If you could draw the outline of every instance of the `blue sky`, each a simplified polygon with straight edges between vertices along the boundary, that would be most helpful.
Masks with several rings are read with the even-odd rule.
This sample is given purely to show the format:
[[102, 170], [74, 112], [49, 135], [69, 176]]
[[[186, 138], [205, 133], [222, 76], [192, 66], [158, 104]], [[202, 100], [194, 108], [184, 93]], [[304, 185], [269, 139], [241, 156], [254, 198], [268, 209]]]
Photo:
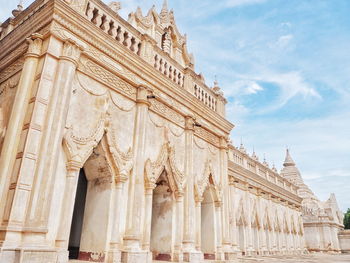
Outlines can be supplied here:
[[[342, 211], [350, 206], [350, 51], [350, 0], [299, 0], [295, 1], [275, 0], [169, 0], [169, 7], [174, 9], [176, 21], [180, 31], [188, 35], [188, 47], [195, 57], [196, 71], [204, 74], [207, 84], [212, 85], [215, 75], [229, 102], [227, 106], [227, 118], [236, 125], [231, 137], [236, 146], [242, 141], [250, 153], [254, 147], [261, 160], [265, 154], [268, 162], [273, 163], [280, 169], [283, 162], [286, 146], [290, 147], [292, 156], [296, 162], [305, 180], [320, 199], [327, 199], [330, 192], [335, 192]], [[128, 13], [135, 10], [138, 5], [146, 12], [154, 4], [160, 9], [163, 0], [123, 0], [121, 14], [125, 19]], [[17, 2], [1, 1], [0, 20], [4, 21]], [[27, 0], [25, 6], [33, 1]]]

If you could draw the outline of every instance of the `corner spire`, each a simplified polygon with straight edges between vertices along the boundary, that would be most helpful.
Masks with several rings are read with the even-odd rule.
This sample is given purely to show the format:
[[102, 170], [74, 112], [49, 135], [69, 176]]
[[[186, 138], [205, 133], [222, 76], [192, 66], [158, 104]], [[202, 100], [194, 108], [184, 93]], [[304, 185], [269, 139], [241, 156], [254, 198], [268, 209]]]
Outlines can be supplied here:
[[164, 14], [168, 13], [168, 4], [167, 0], [164, 0], [161, 11], [160, 15], [161, 14], [166, 13]]
[[295, 162], [294, 161], [291, 157], [289, 151], [288, 147], [286, 150], [286, 155], [285, 160], [283, 164], [284, 167], [291, 166], [295, 166]]

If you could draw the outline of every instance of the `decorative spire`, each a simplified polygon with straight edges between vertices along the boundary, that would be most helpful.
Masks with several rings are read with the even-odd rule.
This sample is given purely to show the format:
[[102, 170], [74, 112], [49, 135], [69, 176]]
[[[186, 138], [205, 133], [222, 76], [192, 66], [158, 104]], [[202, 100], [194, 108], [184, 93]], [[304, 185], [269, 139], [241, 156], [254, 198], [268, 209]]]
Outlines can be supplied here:
[[246, 150], [243, 144], [242, 138], [241, 137], [241, 141], [239, 149], [241, 152], [246, 153]]
[[17, 6], [17, 9], [12, 10], [12, 13], [14, 17], [18, 16], [23, 10], [23, 0], [20, 0]]
[[278, 172], [275, 166], [274, 162], [273, 161], [272, 170], [273, 171], [277, 173]]
[[162, 8], [160, 14], [162, 15], [163, 14], [167, 14], [168, 12], [168, 5], [167, 0], [164, 0]]
[[255, 160], [258, 161], [259, 159], [255, 152], [255, 148], [253, 146], [253, 152], [251, 157]]
[[288, 147], [286, 150], [286, 155], [285, 160], [283, 165], [284, 167], [291, 166], [295, 166], [295, 163], [291, 157], [289, 151]]
[[263, 165], [266, 165], [264, 166], [269, 167], [269, 164], [267, 163], [265, 154], [264, 153]]

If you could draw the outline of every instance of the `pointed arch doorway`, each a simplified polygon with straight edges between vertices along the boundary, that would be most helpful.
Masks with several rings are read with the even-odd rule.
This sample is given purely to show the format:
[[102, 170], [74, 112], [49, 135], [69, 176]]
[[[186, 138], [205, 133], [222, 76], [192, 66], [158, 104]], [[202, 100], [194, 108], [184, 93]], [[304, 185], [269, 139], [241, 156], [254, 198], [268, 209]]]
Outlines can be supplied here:
[[201, 249], [204, 255], [204, 259], [209, 260], [215, 260], [216, 258], [217, 237], [216, 228], [217, 223], [216, 220], [216, 213], [215, 202], [218, 201], [218, 198], [215, 191], [215, 187], [212, 175], [209, 175], [209, 182], [204, 191], [203, 196], [203, 200], [201, 204]]
[[153, 255], [153, 260], [171, 261], [172, 257], [174, 241], [175, 221], [175, 203], [174, 190], [170, 185], [168, 174], [165, 169], [164, 169], [157, 181], [156, 186], [153, 190], [152, 210], [151, 231], [150, 245], [150, 249]]

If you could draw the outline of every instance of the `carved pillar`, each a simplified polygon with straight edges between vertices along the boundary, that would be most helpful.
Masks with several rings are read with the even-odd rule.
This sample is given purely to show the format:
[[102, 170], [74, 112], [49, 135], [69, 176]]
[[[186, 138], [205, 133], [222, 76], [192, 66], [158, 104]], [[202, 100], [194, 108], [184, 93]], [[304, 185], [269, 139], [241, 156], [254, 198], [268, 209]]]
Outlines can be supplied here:
[[[247, 247], [247, 255], [252, 255], [253, 250], [253, 245], [252, 228], [252, 221], [250, 217], [248, 216], [247, 229], [246, 227], [247, 244], [246, 249]], [[247, 187], [246, 192], [246, 199], [248, 215], [250, 215], [252, 214], [252, 209], [249, 195], [251, 195]]]
[[[126, 230], [124, 238], [124, 244], [125, 252], [122, 256], [124, 262], [134, 262], [135, 258], [133, 252], [141, 250], [141, 238], [143, 230], [142, 225], [142, 219], [144, 200], [145, 195], [144, 194], [145, 189], [144, 186], [144, 170], [145, 158], [144, 154], [146, 147], [146, 131], [148, 115], [148, 111], [150, 104], [147, 99], [148, 93], [147, 88], [140, 86], [137, 91], [136, 110], [133, 144], [134, 153], [133, 160], [134, 167], [133, 168], [129, 183], [129, 192]], [[146, 263], [147, 258], [137, 258], [141, 262], [143, 259]], [[148, 254], [142, 254], [141, 257], [146, 257]], [[137, 256], [140, 256], [139, 252]]]
[[31, 216], [36, 225], [43, 227], [47, 227], [49, 215], [52, 212], [51, 196], [55, 187], [55, 176], [62, 176], [56, 173], [59, 156], [59, 150], [62, 145], [63, 138], [73, 86], [73, 80], [76, 72], [77, 64], [83, 48], [70, 38], [63, 42], [62, 52], [58, 62], [56, 77], [53, 86], [47, 115], [46, 128], [42, 141], [41, 150], [41, 157], [38, 162], [36, 185], [34, 196], [37, 200], [31, 204]]
[[215, 214], [216, 232], [216, 238], [217, 236], [216, 245], [216, 255], [215, 259], [218, 260], [224, 260], [225, 255], [224, 254], [222, 248], [222, 208], [223, 204], [222, 201], [216, 201], [215, 204]]
[[156, 186], [154, 183], [148, 183], [145, 188], [146, 189], [145, 196], [145, 214], [144, 227], [143, 238], [142, 249], [145, 250], [149, 251], [150, 249], [150, 242], [151, 230], [152, 212], [153, 192], [153, 191]]
[[230, 180], [229, 185], [230, 192], [229, 190], [230, 198], [230, 208], [231, 212], [230, 221], [230, 226], [231, 236], [232, 248], [235, 253], [236, 253], [239, 251], [238, 244], [237, 235], [238, 237], [238, 231], [236, 219], [236, 214], [235, 212], [236, 208], [234, 207], [235, 199], [235, 187], [236, 187], [234, 182]]
[[197, 255], [195, 248], [195, 210], [194, 187], [193, 164], [193, 156], [194, 124], [194, 120], [192, 116], [187, 116], [185, 122], [186, 120], [185, 129], [185, 164], [186, 186], [184, 194], [184, 235], [183, 242], [184, 260], [187, 262], [191, 262]]
[[184, 214], [184, 193], [182, 192], [176, 192], [176, 231], [175, 236], [174, 255], [174, 261], [182, 262], [183, 260], [182, 247], [183, 236]]
[[201, 204], [203, 200], [202, 196], [201, 198], [197, 198], [196, 201], [195, 205], [196, 209], [196, 249], [197, 251], [201, 251]]
[[112, 219], [113, 221], [111, 233], [110, 248], [109, 254], [108, 257], [108, 262], [111, 263], [118, 262], [118, 259], [119, 261], [121, 256], [120, 247], [120, 243], [121, 239], [120, 230], [121, 216], [120, 218], [121, 212], [121, 203], [123, 199], [122, 198], [122, 192], [124, 184], [127, 180], [127, 176], [121, 175], [116, 178], [115, 179], [115, 187], [112, 192], [112, 200], [113, 204]]
[[230, 203], [231, 205], [230, 199], [228, 171], [228, 149], [227, 138], [221, 136], [220, 141], [220, 172], [221, 182], [223, 194], [222, 199], [223, 197], [222, 216], [222, 239], [223, 251], [225, 254], [225, 259], [229, 260], [235, 258], [235, 254], [232, 250], [231, 244], [230, 225], [230, 217], [229, 219], [230, 212]]
[[63, 198], [61, 210], [60, 223], [57, 235], [56, 241], [56, 245], [60, 250], [58, 262], [61, 263], [65, 263], [68, 259], [68, 246], [71, 223], [73, 215], [73, 211], [75, 202], [74, 202], [76, 194], [76, 190], [79, 176], [79, 172], [82, 165], [73, 161], [67, 164], [67, 172]]
[[[27, 40], [28, 45], [29, 44], [20, 78], [7, 128], [7, 131], [4, 139], [0, 157], [0, 196], [1, 200], [6, 200], [7, 193], [16, 190], [14, 189], [9, 189], [10, 181], [13, 167], [15, 162], [20, 139], [29, 102], [33, 87], [34, 80], [36, 76], [37, 67], [42, 47], [42, 36], [39, 34], [33, 34]], [[2, 201], [0, 207], [0, 221], [4, 220], [3, 215], [6, 202], [14, 209], [19, 209], [23, 208], [23, 197], [26, 201], [29, 197], [26, 189], [17, 184], [18, 181], [15, 178], [16, 184], [16, 189], [20, 187], [19, 191], [13, 194], [14, 201], [8, 199], [8, 202]], [[20, 212], [19, 218], [14, 218], [14, 220], [24, 221], [23, 220], [25, 209]], [[6, 220], [10, 220], [8, 217]]]

